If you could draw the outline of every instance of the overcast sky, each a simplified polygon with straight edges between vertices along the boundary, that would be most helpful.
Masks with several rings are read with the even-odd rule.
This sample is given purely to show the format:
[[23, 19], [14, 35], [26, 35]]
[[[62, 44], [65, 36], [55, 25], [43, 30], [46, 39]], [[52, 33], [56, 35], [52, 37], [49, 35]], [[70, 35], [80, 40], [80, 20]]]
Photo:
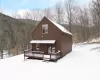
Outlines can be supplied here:
[[[56, 3], [56, 2], [61, 1], [63, 2], [65, 0], [0, 0], [0, 7], [5, 13], [5, 11], [9, 13], [10, 12], [16, 12], [20, 10], [29, 9], [42, 9], [54, 6]], [[76, 3], [82, 5], [88, 4], [90, 0], [76, 0]]]

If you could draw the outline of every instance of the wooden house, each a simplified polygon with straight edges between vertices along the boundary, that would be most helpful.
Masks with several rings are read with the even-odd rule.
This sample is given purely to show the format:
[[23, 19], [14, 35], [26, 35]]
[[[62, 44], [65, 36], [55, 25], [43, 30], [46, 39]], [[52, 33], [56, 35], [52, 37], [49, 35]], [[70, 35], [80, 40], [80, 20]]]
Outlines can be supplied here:
[[26, 51], [25, 53], [28, 53], [23, 56], [27, 57], [31, 57], [37, 59], [44, 59], [48, 57], [48, 60], [58, 60], [58, 59], [63, 57], [67, 54], [72, 51], [72, 34], [66, 29], [62, 26], [55, 22], [45, 17], [44, 17], [37, 26], [32, 33], [32, 41], [31, 39], [30, 43], [32, 46], [32, 50], [29, 51], [31, 51], [30, 53]]

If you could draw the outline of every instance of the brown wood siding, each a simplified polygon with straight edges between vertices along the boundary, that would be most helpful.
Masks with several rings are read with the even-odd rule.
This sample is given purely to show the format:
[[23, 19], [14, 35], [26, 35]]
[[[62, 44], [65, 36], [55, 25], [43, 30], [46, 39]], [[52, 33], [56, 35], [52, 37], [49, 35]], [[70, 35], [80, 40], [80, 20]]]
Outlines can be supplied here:
[[61, 44], [62, 57], [63, 56], [64, 56], [70, 52], [72, 51], [72, 36], [70, 35], [65, 35], [65, 34], [61, 37], [63, 38]]
[[[56, 45], [56, 52], [59, 50], [61, 50], [61, 39], [62, 33], [55, 25], [51, 23], [48, 19], [44, 18], [40, 23], [35, 29], [32, 34], [32, 38], [35, 40], [57, 40], [56, 43], [55, 47]], [[48, 34], [42, 34], [42, 24], [48, 24]], [[44, 45], [41, 47], [43, 51], [48, 50], [46, 49], [45, 48], [45, 46], [47, 45]], [[44, 48], [43, 48], [43, 47], [44, 47]]]
[[36, 44], [32, 44], [32, 50], [35, 51], [36, 49]]
[[[44, 51], [44, 53], [49, 53], [47, 52], [48, 50], [47, 46], [49, 45], [46, 44], [40, 44], [40, 48], [39, 49], [40, 51]], [[36, 44], [32, 44], [32, 50], [35, 51], [36, 51]]]
[[45, 44], [42, 44], [40, 47], [40, 51], [44, 51], [45, 55], [46, 54], [48, 53], [48, 49], [47, 46], [49, 45]]

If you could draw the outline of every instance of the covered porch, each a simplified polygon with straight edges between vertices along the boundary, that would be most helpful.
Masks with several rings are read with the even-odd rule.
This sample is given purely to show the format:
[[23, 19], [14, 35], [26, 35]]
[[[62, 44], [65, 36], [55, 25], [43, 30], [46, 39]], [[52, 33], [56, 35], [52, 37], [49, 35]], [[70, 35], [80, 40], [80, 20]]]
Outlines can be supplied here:
[[32, 45], [32, 49], [28, 50], [25, 50], [24, 53], [24, 60], [25, 58], [26, 57], [36, 59], [40, 59], [44, 60], [55, 61], [59, 59], [60, 57], [61, 51], [56, 49], [56, 40], [33, 40], [29, 43]]

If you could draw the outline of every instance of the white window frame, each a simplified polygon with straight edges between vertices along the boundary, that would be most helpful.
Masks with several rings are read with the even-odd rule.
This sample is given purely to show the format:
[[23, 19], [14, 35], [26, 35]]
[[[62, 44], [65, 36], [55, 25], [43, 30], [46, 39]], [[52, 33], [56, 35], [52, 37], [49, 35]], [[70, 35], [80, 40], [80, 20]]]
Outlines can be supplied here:
[[[48, 24], [43, 24], [42, 27], [42, 34], [49, 34], [48, 33]], [[44, 33], [43, 32], [44, 29]]]
[[40, 44], [36, 44], [36, 50], [40, 50]]

